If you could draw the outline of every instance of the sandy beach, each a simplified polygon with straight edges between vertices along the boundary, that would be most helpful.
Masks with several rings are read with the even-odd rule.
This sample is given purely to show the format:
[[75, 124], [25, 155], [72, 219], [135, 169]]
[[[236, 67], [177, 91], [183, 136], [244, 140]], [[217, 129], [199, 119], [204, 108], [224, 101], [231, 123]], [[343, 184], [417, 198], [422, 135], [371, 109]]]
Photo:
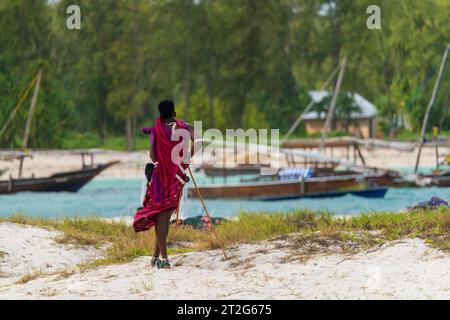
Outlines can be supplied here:
[[[81, 156], [71, 151], [51, 150], [39, 151], [33, 151], [33, 158], [25, 160], [23, 172], [23, 177], [30, 177], [34, 174], [37, 177], [44, 177], [57, 172], [75, 170], [81, 169]], [[148, 152], [144, 151], [126, 152], [102, 150], [90, 150], [95, 154], [94, 159], [94, 163], [104, 163], [117, 160], [121, 161], [120, 163], [107, 169], [100, 174], [100, 177], [142, 178], [143, 170], [145, 163], [149, 161], [149, 157]], [[416, 157], [416, 153], [407, 152], [388, 149], [372, 149], [362, 148], [362, 152], [368, 166], [390, 169], [409, 168], [414, 166]], [[433, 148], [424, 148], [422, 153], [420, 165], [428, 168], [436, 166], [435, 152]], [[0, 179], [5, 179], [11, 174], [16, 178], [19, 166], [19, 161], [10, 161], [0, 160], [0, 169], [8, 169]], [[346, 149], [339, 150], [337, 149], [333, 155], [342, 159], [346, 159]], [[279, 159], [279, 166], [286, 166], [284, 156]], [[89, 163], [90, 159], [86, 156], [86, 162]], [[208, 162], [208, 158], [205, 154], [205, 161]]]
[[58, 272], [94, 258], [99, 258], [103, 252], [91, 246], [81, 246], [64, 244], [60, 244], [55, 241], [61, 234], [61, 233], [31, 226], [11, 223], [0, 223], [0, 290], [9, 285], [13, 284], [26, 275], [31, 275]]
[[[77, 263], [101, 256], [102, 251], [91, 247], [61, 245], [54, 241], [59, 233], [33, 227], [3, 222], [0, 226], [0, 249], [2, 253], [0, 260], [0, 299], [295, 299], [450, 299], [450, 254], [432, 248], [419, 239], [405, 239], [387, 243], [379, 247], [355, 253], [345, 253], [336, 249], [334, 253], [318, 253], [306, 259], [301, 259], [289, 240], [265, 241], [253, 244], [244, 244], [230, 248], [227, 252], [231, 259], [224, 261], [220, 250], [193, 252], [172, 257], [174, 267], [170, 270], [158, 270], [150, 267], [150, 257], [140, 257], [129, 263], [112, 265], [81, 271], [76, 267]], [[20, 279], [34, 270], [39, 270], [39, 276], [25, 283], [20, 283]]]
[[[104, 250], [88, 246], [58, 243], [59, 232], [30, 226], [5, 222], [0, 224], [0, 299], [263, 299], [450, 299], [450, 254], [433, 248], [420, 239], [404, 239], [387, 243], [380, 247], [351, 253], [332, 246], [305, 257], [297, 252], [303, 248], [293, 248], [291, 240], [280, 240], [238, 245], [227, 250], [231, 259], [225, 261], [219, 250], [192, 252], [172, 257], [173, 266], [172, 270], [158, 270], [150, 267], [150, 257], [140, 257], [129, 263], [105, 266], [81, 271], [77, 265], [100, 258], [105, 254]], [[32, 159], [26, 159], [24, 176], [46, 176], [56, 172], [80, 169], [81, 157], [68, 151], [35, 151]], [[142, 178], [143, 167], [148, 159], [148, 153], [144, 151], [134, 152], [97, 151], [95, 157], [96, 164], [120, 159], [121, 163], [102, 172], [101, 177]], [[387, 149], [370, 150], [362, 149], [368, 165], [386, 168], [398, 168], [413, 167], [415, 159], [413, 154]], [[424, 149], [420, 165], [431, 168], [435, 163], [434, 149]], [[0, 168], [7, 169], [14, 175], [18, 169], [18, 161], [0, 161]], [[2, 178], [8, 177], [8, 172]]]

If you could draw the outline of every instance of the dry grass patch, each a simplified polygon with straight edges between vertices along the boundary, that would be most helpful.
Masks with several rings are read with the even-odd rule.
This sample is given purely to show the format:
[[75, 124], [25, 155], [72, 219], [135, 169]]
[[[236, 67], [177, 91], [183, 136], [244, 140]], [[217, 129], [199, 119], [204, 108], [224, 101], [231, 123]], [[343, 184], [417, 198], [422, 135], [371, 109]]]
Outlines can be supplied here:
[[37, 278], [45, 274], [43, 271], [39, 270], [35, 270], [31, 272], [26, 274], [19, 279], [14, 283], [18, 284], [24, 284]]
[[[338, 217], [325, 212], [316, 212], [308, 210], [299, 210], [287, 213], [240, 213], [239, 219], [226, 222], [216, 227], [215, 233], [196, 229], [188, 226], [171, 227], [168, 241], [170, 254], [182, 253], [195, 250], [219, 249], [222, 245], [228, 247], [242, 243], [251, 243], [269, 239], [276, 240], [288, 239], [290, 234], [298, 234], [289, 244], [290, 249], [306, 256], [322, 252], [349, 252], [379, 245], [387, 241], [410, 237], [418, 237], [443, 250], [450, 251], [450, 210], [442, 208], [437, 210], [422, 210], [408, 213], [376, 212], [350, 217]], [[82, 267], [94, 267], [107, 264], [128, 262], [140, 256], [148, 256], [152, 254], [155, 243], [154, 232], [135, 233], [131, 226], [123, 221], [115, 222], [95, 217], [54, 219], [30, 218], [23, 215], [16, 215], [8, 218], [0, 218], [0, 222], [5, 221], [26, 224], [60, 231], [63, 235], [56, 240], [61, 243], [69, 243], [99, 246], [108, 244], [106, 257], [83, 265]]]

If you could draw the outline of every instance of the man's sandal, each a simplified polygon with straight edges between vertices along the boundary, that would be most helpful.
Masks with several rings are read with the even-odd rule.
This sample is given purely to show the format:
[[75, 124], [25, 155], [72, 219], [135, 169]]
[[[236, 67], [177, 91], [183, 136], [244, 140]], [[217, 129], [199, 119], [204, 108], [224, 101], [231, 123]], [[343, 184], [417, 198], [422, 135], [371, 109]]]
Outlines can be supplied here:
[[160, 259], [155, 257], [152, 257], [151, 262], [151, 267], [153, 267], [158, 266], [158, 265], [160, 261]]
[[160, 259], [157, 264], [158, 269], [170, 269], [171, 267], [170, 268], [170, 263], [168, 259]]

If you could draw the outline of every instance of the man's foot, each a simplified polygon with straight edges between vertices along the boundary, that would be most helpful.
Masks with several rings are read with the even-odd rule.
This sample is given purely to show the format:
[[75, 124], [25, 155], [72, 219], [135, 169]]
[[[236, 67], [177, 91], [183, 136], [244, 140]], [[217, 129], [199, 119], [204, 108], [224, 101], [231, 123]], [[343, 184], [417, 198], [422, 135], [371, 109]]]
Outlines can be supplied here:
[[160, 259], [156, 257], [152, 257], [151, 262], [151, 266], [153, 267], [158, 266], [158, 265], [160, 261]]
[[159, 260], [157, 265], [158, 269], [170, 269], [171, 267], [170, 268], [170, 263], [168, 259], [159, 259]]

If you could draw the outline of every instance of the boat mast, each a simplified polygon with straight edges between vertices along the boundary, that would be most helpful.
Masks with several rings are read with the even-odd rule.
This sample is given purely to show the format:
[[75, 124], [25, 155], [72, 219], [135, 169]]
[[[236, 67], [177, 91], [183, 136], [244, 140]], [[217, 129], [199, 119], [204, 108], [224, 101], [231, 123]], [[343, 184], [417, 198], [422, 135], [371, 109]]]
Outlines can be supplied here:
[[37, 76], [35, 76], [26, 89], [23, 94], [20, 98], [17, 104], [12, 111], [8, 119], [5, 123], [0, 131], [0, 137], [1, 137], [8, 127], [14, 118], [18, 110], [21, 106], [25, 100], [28, 95], [29, 92], [33, 87], [37, 78]]
[[[311, 99], [309, 103], [293, 124], [285, 135], [282, 140], [286, 141], [293, 132], [298, 126], [303, 118], [303, 116], [311, 110], [315, 102], [311, 97]], [[322, 85], [319, 90], [321, 91], [324, 90], [335, 76], [340, 67], [338, 64], [329, 77]]]
[[417, 173], [423, 144], [426, 131], [427, 124], [430, 112], [435, 101], [437, 93], [441, 80], [445, 66], [447, 61], [448, 53], [450, 50], [450, 43], [446, 48], [444, 53], [439, 71], [438, 76], [435, 83], [430, 101], [427, 107], [426, 114], [425, 114], [422, 126], [417, 157], [415, 167], [415, 173]]
[[346, 63], [346, 55], [341, 62], [340, 65], [340, 70], [336, 84], [333, 94], [332, 100], [330, 104], [330, 107], [328, 111], [324, 125], [323, 131], [320, 144], [320, 148], [321, 152], [323, 152], [325, 141], [329, 127], [330, 127], [331, 121], [333, 117], [335, 108], [336, 107], [337, 99], [342, 81], [345, 69]]
[[[40, 85], [42, 77], [42, 70], [39, 70], [37, 76], [32, 99], [28, 115], [25, 129], [24, 134], [22, 149], [25, 151], [28, 145], [29, 137], [30, 134], [34, 111], [36, 107], [38, 94], [39, 94]], [[20, 179], [22, 175], [23, 162], [25, 157], [25, 155], [20, 155], [19, 176]]]

